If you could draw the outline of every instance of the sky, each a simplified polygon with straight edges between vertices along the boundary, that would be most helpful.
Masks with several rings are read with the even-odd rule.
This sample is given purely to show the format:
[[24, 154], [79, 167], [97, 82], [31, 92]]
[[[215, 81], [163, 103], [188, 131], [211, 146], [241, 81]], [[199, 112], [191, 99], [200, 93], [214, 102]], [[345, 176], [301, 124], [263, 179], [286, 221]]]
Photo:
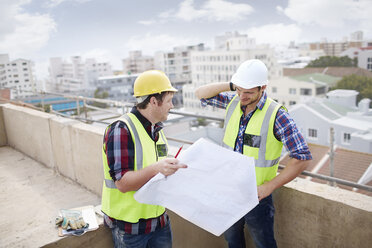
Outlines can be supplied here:
[[47, 77], [48, 61], [50, 57], [61, 57], [66, 58], [79, 55], [84, 58], [95, 57], [98, 62], [110, 61], [116, 71], [122, 69], [121, 60], [127, 57], [130, 50], [142, 50], [144, 55], [153, 55], [155, 51], [171, 51], [175, 46], [203, 44], [213, 49], [215, 36], [234, 31], [256, 39], [257, 44], [266, 43], [273, 45], [285, 45], [292, 41], [298, 43], [319, 41], [325, 37], [329, 41], [340, 41], [345, 37], [349, 37], [351, 33], [359, 30], [364, 32], [364, 38], [372, 39], [372, 0], [215, 0], [74, 0], [0, 0], [0, 54], [9, 54], [11, 60], [19, 58], [29, 59], [35, 62], [36, 75], [40, 78]]

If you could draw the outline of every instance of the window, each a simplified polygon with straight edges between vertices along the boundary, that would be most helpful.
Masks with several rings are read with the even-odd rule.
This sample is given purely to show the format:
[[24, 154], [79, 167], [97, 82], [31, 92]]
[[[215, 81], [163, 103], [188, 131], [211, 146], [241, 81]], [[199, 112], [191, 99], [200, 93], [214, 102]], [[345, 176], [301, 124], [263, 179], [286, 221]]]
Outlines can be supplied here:
[[308, 129], [308, 137], [311, 138], [317, 139], [317, 130], [315, 129]]
[[296, 101], [289, 101], [289, 105], [292, 106], [290, 105], [295, 105], [296, 103]]
[[343, 133], [343, 143], [348, 144], [350, 144], [351, 136], [351, 134], [349, 133]]
[[300, 91], [300, 95], [312, 95], [312, 89], [305, 88], [301, 88]]
[[326, 92], [326, 87], [318, 87], [320, 88], [316, 88], [316, 94], [318, 95], [327, 93]]
[[272, 93], [277, 93], [277, 87], [272, 87]]
[[296, 93], [296, 88], [289, 88], [289, 94], [291, 94], [295, 95]]

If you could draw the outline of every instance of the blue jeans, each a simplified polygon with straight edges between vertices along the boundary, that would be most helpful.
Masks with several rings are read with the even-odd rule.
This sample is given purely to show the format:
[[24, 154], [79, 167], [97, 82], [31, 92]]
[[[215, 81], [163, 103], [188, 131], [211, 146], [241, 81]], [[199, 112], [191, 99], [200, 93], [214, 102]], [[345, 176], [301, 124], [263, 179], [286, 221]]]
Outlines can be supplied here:
[[275, 211], [271, 195], [259, 201], [259, 204], [241, 219], [227, 230], [224, 234], [225, 239], [228, 243], [228, 248], [245, 248], [244, 225], [247, 222], [248, 229], [251, 236], [257, 248], [273, 248], [277, 247], [276, 242], [274, 236], [274, 213]]
[[117, 227], [111, 229], [112, 231], [113, 240], [115, 248], [172, 248], [172, 235], [170, 226], [170, 222], [167, 225], [153, 232], [146, 234], [137, 235], [127, 234], [122, 230]]

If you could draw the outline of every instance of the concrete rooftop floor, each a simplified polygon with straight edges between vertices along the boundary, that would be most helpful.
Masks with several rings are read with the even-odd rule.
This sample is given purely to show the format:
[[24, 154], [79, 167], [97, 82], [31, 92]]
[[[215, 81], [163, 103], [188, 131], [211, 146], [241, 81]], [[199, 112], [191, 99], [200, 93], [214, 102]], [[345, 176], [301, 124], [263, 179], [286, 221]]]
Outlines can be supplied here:
[[[65, 208], [74, 208], [89, 205], [96, 206], [100, 204], [100, 197], [87, 190], [76, 183], [61, 176], [52, 170], [21, 153], [9, 147], [0, 147], [0, 243], [0, 247], [40, 247], [61, 240], [55, 226], [54, 221], [60, 209]], [[99, 225], [103, 220], [98, 219]]]

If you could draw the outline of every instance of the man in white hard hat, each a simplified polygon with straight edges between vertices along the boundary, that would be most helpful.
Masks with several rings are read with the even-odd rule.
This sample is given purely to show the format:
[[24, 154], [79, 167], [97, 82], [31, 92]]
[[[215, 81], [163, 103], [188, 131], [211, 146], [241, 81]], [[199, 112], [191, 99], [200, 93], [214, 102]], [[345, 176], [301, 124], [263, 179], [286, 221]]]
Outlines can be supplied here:
[[168, 78], [162, 71], [150, 70], [139, 75], [134, 84], [134, 95], [137, 100], [137, 105], [128, 113], [124, 115], [118, 120], [109, 125], [105, 130], [102, 154], [103, 158], [104, 180], [102, 194], [102, 211], [104, 215], [105, 224], [111, 228], [115, 248], [123, 247], [128, 248], [148, 247], [153, 248], [172, 248], [172, 238], [169, 219], [164, 207], [160, 206], [139, 203], [133, 198], [134, 193], [155, 175], [161, 173], [166, 176], [171, 175], [181, 168], [186, 168], [186, 165], [180, 164], [176, 158], [167, 158], [168, 152], [167, 141], [162, 130], [162, 121], [167, 120], [169, 110], [173, 108], [172, 99], [174, 94], [177, 90], [173, 88]]
[[[266, 89], [268, 82], [268, 69], [261, 60], [252, 59], [242, 63], [232, 77], [231, 82], [223, 83], [213, 83], [199, 87], [195, 93], [203, 105], [210, 105], [221, 108], [226, 109], [223, 144], [224, 147], [254, 158], [259, 204], [224, 233], [225, 238], [230, 248], [245, 247], [244, 226], [246, 222], [256, 247], [276, 247], [273, 228], [274, 222], [274, 207], [271, 194], [275, 190], [293, 179], [305, 169], [312, 157], [307, 144], [286, 109], [273, 100], [267, 97]], [[277, 175], [277, 170], [283, 145], [289, 152], [291, 159], [283, 171]], [[232, 94], [228, 91], [236, 91], [236, 94]]]

